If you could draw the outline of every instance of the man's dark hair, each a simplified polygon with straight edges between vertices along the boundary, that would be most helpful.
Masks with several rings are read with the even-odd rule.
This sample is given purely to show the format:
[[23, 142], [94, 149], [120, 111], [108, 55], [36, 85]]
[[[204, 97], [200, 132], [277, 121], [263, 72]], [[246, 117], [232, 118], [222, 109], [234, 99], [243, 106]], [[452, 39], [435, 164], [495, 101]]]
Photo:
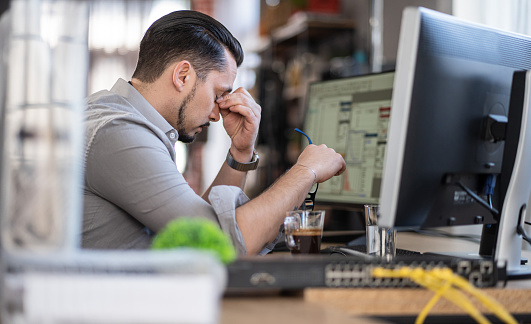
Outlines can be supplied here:
[[180, 60], [189, 60], [200, 80], [204, 81], [209, 73], [214, 70], [221, 71], [226, 68], [225, 47], [232, 55], [239, 67], [243, 60], [243, 51], [239, 42], [221, 23], [209, 16], [196, 11], [183, 10], [173, 12], [160, 18], [152, 24], [146, 32], [140, 44], [139, 58], [133, 77], [148, 83], [153, 82], [162, 75], [163, 71], [171, 64]]

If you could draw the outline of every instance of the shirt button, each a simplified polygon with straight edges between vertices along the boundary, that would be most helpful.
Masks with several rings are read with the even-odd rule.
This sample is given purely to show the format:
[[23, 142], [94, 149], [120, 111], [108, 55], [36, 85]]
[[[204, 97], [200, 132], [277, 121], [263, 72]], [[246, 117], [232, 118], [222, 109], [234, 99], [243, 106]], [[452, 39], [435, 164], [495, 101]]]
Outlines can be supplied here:
[[175, 139], [176, 136], [174, 132], [172, 132], [171, 131], [170, 136], [171, 139]]

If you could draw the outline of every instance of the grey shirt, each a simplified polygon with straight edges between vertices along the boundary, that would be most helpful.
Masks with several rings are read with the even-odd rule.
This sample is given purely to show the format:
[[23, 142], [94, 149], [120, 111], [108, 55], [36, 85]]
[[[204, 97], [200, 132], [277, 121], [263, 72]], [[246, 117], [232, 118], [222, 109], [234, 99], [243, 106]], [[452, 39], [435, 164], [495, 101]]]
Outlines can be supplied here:
[[211, 204], [205, 201], [192, 190], [176, 167], [174, 146], [179, 134], [145, 99], [134, 87], [120, 78], [110, 91], [100, 91], [88, 97], [85, 115], [86, 139], [84, 158], [84, 209], [82, 243], [82, 248], [109, 249], [141, 249], [150, 247], [153, 234], [162, 228], [170, 221], [178, 217], [203, 217], [218, 223], [223, 230], [230, 235], [239, 255], [245, 254], [246, 250], [243, 238], [235, 219], [235, 208], [249, 200], [239, 187], [219, 186], [212, 188], [209, 198]]

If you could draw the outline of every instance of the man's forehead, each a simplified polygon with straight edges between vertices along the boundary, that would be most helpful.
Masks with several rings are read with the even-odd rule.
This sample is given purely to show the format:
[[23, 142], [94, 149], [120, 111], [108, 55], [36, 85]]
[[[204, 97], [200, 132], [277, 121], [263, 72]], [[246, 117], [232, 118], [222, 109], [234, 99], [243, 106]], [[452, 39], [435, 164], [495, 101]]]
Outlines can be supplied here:
[[216, 89], [216, 90], [224, 92], [231, 92], [234, 82], [236, 78], [236, 71], [230, 71], [230, 69], [226, 69], [222, 71], [217, 71], [215, 70], [210, 72], [206, 80], [210, 79]]
[[226, 70], [220, 71], [216, 70], [212, 70], [207, 74], [207, 78], [206, 79], [208, 82], [215, 83], [215, 87], [222, 89], [223, 88], [231, 88], [233, 83], [235, 79], [235, 74], [234, 76]]

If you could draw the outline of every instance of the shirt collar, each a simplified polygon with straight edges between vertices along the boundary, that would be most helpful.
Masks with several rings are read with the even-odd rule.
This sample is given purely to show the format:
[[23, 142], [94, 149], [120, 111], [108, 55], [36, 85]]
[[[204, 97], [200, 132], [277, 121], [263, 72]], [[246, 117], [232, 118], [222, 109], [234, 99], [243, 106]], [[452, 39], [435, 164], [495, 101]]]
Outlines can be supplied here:
[[111, 91], [123, 97], [140, 113], [149, 121], [162, 130], [174, 145], [178, 139], [178, 133], [146, 99], [130, 84], [126, 81], [120, 78], [117, 81], [110, 91]]

